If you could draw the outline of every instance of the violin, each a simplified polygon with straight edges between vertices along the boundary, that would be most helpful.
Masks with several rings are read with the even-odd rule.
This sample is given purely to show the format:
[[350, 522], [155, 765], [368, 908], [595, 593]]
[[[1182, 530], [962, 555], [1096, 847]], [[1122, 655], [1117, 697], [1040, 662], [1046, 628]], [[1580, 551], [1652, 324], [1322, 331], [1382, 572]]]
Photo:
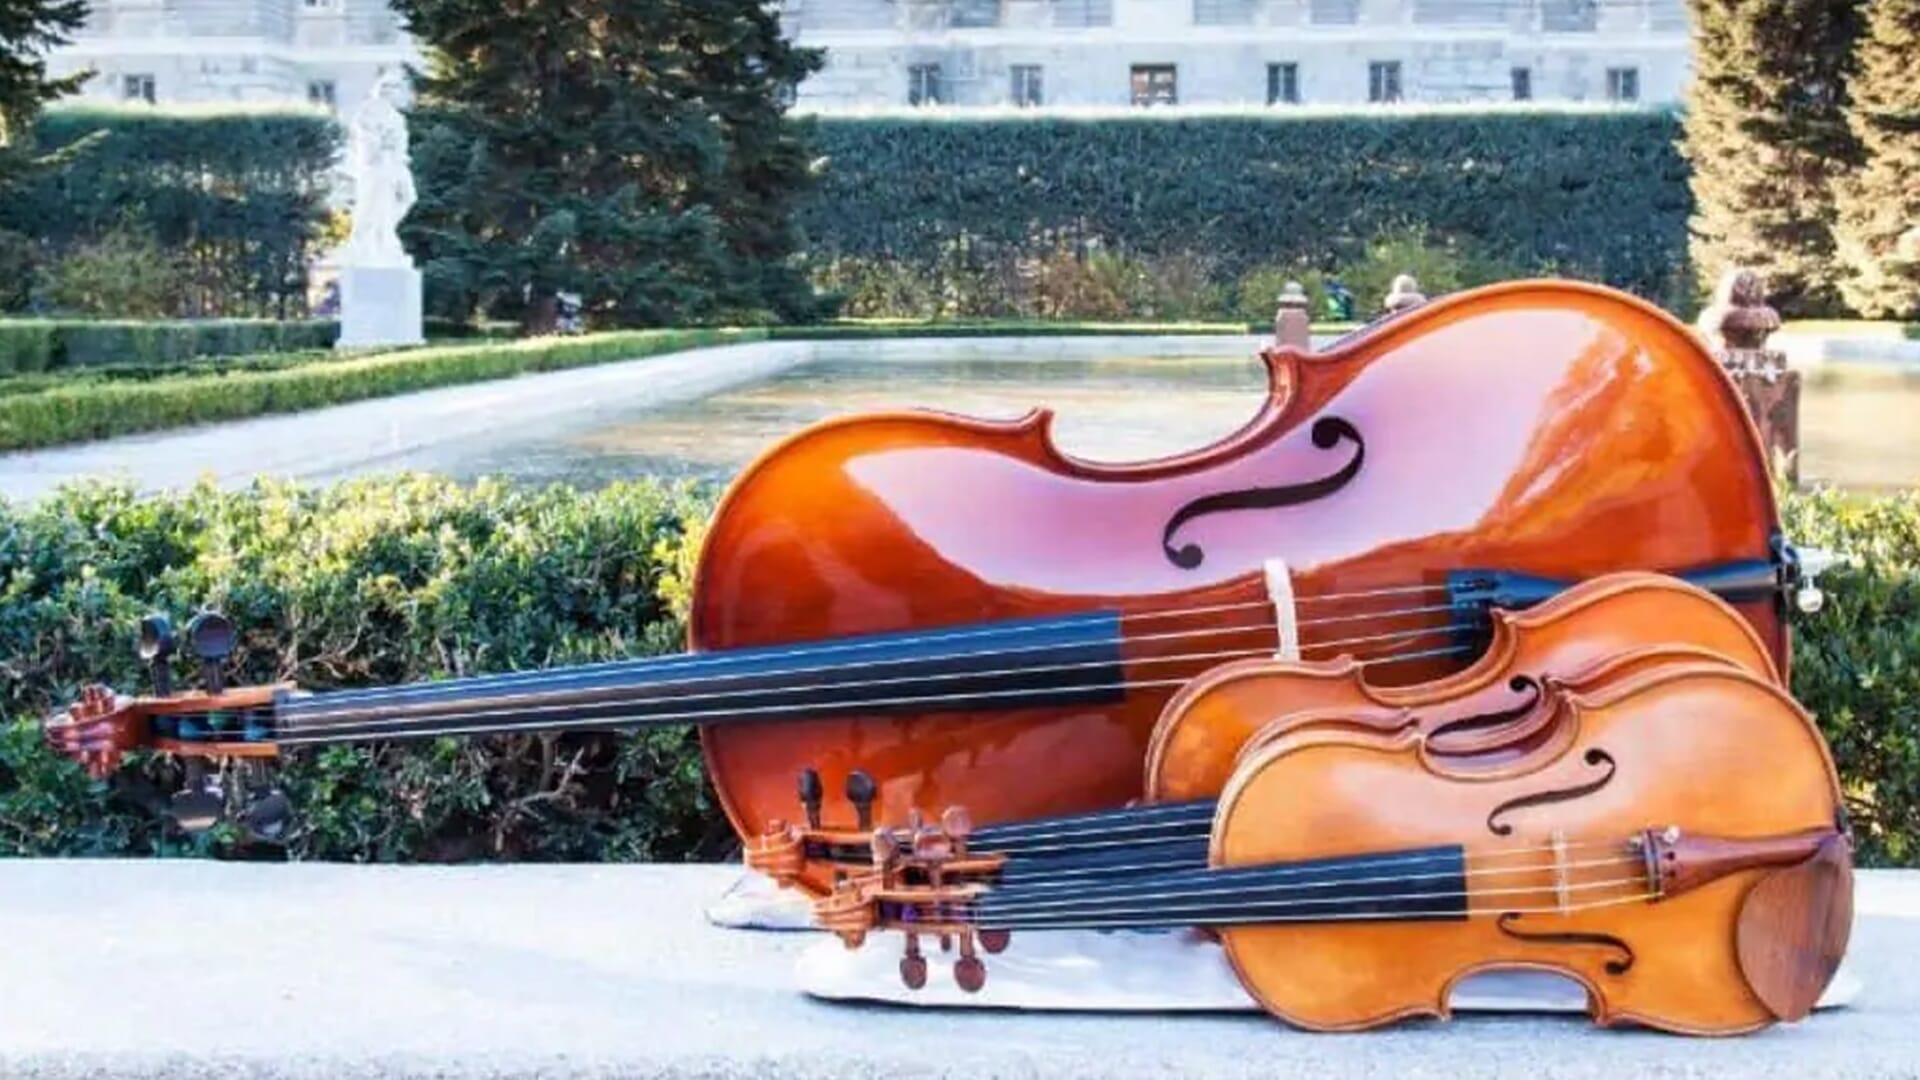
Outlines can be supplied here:
[[189, 758], [189, 787], [201, 762], [339, 742], [697, 724], [717, 800], [742, 838], [787, 814], [795, 774], [812, 767], [830, 784], [864, 773], [885, 820], [963, 802], [986, 822], [1113, 808], [1134, 797], [1153, 726], [1173, 692], [1197, 675], [1236, 658], [1356, 659], [1383, 685], [1420, 683], [1467, 664], [1484, 644], [1490, 610], [1527, 608], [1575, 582], [1627, 567], [1675, 572], [1737, 604], [1783, 672], [1789, 655], [1784, 595], [1810, 586], [1809, 569], [1780, 536], [1771, 482], [1741, 398], [1692, 332], [1653, 306], [1607, 288], [1538, 280], [1485, 288], [1431, 302], [1311, 354], [1279, 346], [1263, 352], [1270, 388], [1246, 427], [1210, 448], [1152, 463], [1113, 467], [1070, 458], [1052, 445], [1047, 412], [1003, 424], [928, 412], [856, 416], [820, 423], [768, 451], [729, 486], [705, 535], [694, 584], [687, 655], [367, 689], [314, 692], [289, 685], [226, 690], [216, 678], [237, 631], [214, 620], [185, 636], [204, 668], [201, 689], [173, 694], [161, 674], [174, 645], [170, 623], [142, 627], [156, 686], [146, 697], [93, 688], [46, 727], [51, 744], [103, 775], [130, 749], [153, 748]]
[[1600, 1025], [1634, 1023], [1685, 1034], [1733, 1034], [1807, 1016], [1842, 960], [1851, 926], [1852, 852], [1849, 827], [1830, 754], [1813, 721], [1775, 684], [1729, 664], [1657, 667], [1586, 694], [1556, 688], [1552, 736], [1524, 757], [1489, 768], [1432, 754], [1422, 733], [1323, 727], [1276, 739], [1242, 763], [1218, 801], [1207, 867], [1067, 889], [995, 888], [969, 879], [963, 815], [949, 816], [961, 834], [919, 845], [921, 885], [873, 877], [849, 880], [815, 907], [819, 921], [855, 947], [877, 930], [903, 930], [910, 942], [902, 976], [925, 982], [921, 935], [960, 939], [957, 982], [976, 991], [985, 981], [982, 943], [1004, 950], [1013, 931], [1192, 926], [1216, 928], [1239, 981], [1273, 1016], [1310, 1031], [1360, 1030], [1415, 1016], [1446, 1017], [1449, 991], [1464, 976], [1495, 969], [1555, 971], [1582, 983]]
[[[1748, 620], [1712, 594], [1669, 576], [1624, 571], [1583, 582], [1528, 610], [1491, 612], [1489, 643], [1470, 666], [1418, 686], [1377, 685], [1368, 679], [1372, 664], [1349, 658], [1324, 661], [1241, 660], [1222, 665], [1193, 679], [1173, 695], [1148, 740], [1142, 806], [981, 826], [971, 831], [970, 850], [1002, 858], [992, 869], [993, 880], [1073, 881], [1204, 865], [1216, 798], [1241, 758], [1276, 739], [1320, 724], [1386, 733], [1420, 732], [1430, 753], [1446, 758], [1519, 752], [1539, 736], [1555, 712], [1544, 698], [1550, 686], [1586, 692], [1657, 666], [1678, 663], [1726, 663], [1778, 685], [1779, 676], [1769, 652]], [[872, 870], [873, 780], [859, 771], [849, 779], [848, 799], [857, 813], [853, 824], [821, 828], [821, 780], [814, 770], [803, 770], [798, 789], [806, 825], [776, 821], [745, 844], [745, 863], [781, 884], [821, 895], [840, 876]], [[896, 837], [902, 850], [910, 846], [911, 827]]]

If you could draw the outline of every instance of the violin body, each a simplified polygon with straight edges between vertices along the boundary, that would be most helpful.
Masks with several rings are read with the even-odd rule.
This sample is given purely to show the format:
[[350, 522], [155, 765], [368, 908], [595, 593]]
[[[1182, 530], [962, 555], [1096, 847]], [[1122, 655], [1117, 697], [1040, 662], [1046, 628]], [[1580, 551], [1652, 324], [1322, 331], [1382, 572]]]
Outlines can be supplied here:
[[1244, 764], [1222, 795], [1213, 833], [1213, 864], [1234, 867], [1457, 846], [1465, 860], [1457, 878], [1433, 871], [1377, 888], [1369, 903], [1401, 906], [1401, 917], [1228, 926], [1221, 934], [1237, 974], [1263, 1006], [1294, 1025], [1319, 1030], [1363, 1029], [1410, 1016], [1445, 1016], [1450, 988], [1469, 974], [1494, 969], [1539, 969], [1568, 975], [1587, 987], [1592, 1015], [1602, 1024], [1631, 1022], [1691, 1034], [1731, 1034], [1806, 1015], [1838, 965], [1851, 921], [1851, 857], [1838, 782], [1825, 744], [1809, 717], [1769, 681], [1723, 666], [1661, 668], [1587, 695], [1564, 694], [1553, 737], [1533, 754], [1495, 769], [1454, 770], [1413, 731], [1398, 735], [1325, 728], [1275, 740]]
[[1151, 735], [1144, 790], [1148, 802], [1171, 802], [1214, 797], [1223, 789], [1240, 759], [1277, 738], [1310, 726], [1335, 725], [1391, 734], [1418, 730], [1431, 753], [1445, 755], [1483, 754], [1521, 745], [1552, 717], [1551, 686], [1588, 690], [1669, 663], [1726, 663], [1778, 684], [1772, 655], [1749, 622], [1713, 595], [1665, 575], [1625, 572], [1584, 582], [1531, 609], [1493, 612], [1491, 645], [1466, 669], [1417, 686], [1378, 686], [1368, 681], [1366, 668], [1348, 658], [1321, 663], [1239, 661], [1211, 669], [1177, 691]]
[[[1517, 282], [1435, 300], [1312, 355], [1278, 347], [1265, 353], [1271, 390], [1242, 430], [1211, 448], [1152, 463], [1116, 467], [1071, 458], [1053, 445], [1046, 411], [1005, 423], [926, 413], [862, 416], [820, 424], [779, 445], [742, 473], [721, 502], [701, 550], [690, 619], [690, 646], [709, 651], [1095, 610], [1118, 612], [1130, 630], [1119, 648], [1125, 675], [1102, 699], [1016, 708], [946, 708], [905, 695], [903, 708], [773, 723], [744, 718], [702, 727], [708, 771], [733, 826], [745, 837], [792, 813], [794, 774], [813, 766], [831, 788], [857, 769], [879, 781], [877, 817], [891, 821], [961, 803], [986, 823], [1114, 806], [1139, 796], [1141, 762], [1163, 708], [1177, 685], [1224, 661], [1274, 651], [1277, 623], [1262, 570], [1283, 559], [1301, 606], [1301, 655], [1332, 659], [1369, 634], [1444, 623], [1446, 615], [1383, 599], [1397, 590], [1438, 587], [1450, 570], [1490, 567], [1572, 581], [1623, 569], [1667, 570], [1773, 557], [1778, 528], [1772, 487], [1751, 422], [1731, 384], [1689, 330], [1656, 308], [1612, 290], [1564, 282]], [[1776, 599], [1740, 606], [1777, 670], [1785, 671], [1789, 643]], [[1458, 669], [1465, 656], [1397, 664], [1378, 681], [1416, 683]]]

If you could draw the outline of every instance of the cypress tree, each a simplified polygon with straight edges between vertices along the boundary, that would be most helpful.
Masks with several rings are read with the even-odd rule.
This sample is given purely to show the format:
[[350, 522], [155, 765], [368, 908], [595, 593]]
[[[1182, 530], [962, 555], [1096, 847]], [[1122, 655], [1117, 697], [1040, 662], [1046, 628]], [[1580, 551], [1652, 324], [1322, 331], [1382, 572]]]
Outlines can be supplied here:
[[459, 315], [479, 306], [543, 330], [552, 324], [555, 292], [579, 292], [589, 317], [600, 324], [648, 325], [810, 314], [812, 293], [791, 256], [799, 245], [790, 210], [811, 177], [805, 130], [784, 115], [786, 93], [821, 63], [817, 51], [794, 48], [781, 34], [777, 15], [761, 0], [396, 0], [395, 6], [427, 49], [429, 68], [416, 82], [419, 198], [406, 237], [424, 262], [430, 302], [439, 313]]
[[1849, 170], [1858, 153], [1843, 111], [1858, 17], [1857, 0], [1691, 0], [1694, 65], [1682, 148], [1692, 164], [1695, 201], [1690, 252], [1704, 290], [1731, 266], [1753, 266], [1765, 270], [1782, 311], [1806, 315], [1836, 309], [1838, 271], [1833, 240], [1835, 180]]
[[1837, 248], [1845, 270], [1840, 285], [1848, 306], [1868, 317], [1920, 316], [1920, 80], [1913, 68], [1920, 59], [1920, 0], [1872, 0], [1858, 45], [1847, 119], [1866, 159], [1860, 170], [1845, 180], [1838, 189]]

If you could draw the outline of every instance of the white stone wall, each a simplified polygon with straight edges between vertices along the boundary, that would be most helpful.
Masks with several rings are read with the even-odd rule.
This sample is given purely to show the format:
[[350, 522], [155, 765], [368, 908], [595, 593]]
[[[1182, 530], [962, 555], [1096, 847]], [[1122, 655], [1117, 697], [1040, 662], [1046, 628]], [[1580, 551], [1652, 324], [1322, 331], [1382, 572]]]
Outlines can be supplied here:
[[[1297, 63], [1301, 98], [1307, 104], [1347, 105], [1368, 100], [1369, 63], [1399, 61], [1403, 99], [1412, 102], [1509, 101], [1512, 68], [1528, 68], [1536, 101], [1607, 101], [1609, 68], [1635, 68], [1643, 103], [1678, 101], [1690, 68], [1683, 0], [780, 0], [789, 31], [802, 43], [827, 49], [827, 67], [800, 89], [801, 107], [825, 109], [906, 105], [912, 65], [939, 64], [944, 99], [959, 106], [1009, 103], [1012, 65], [1040, 65], [1047, 105], [1128, 105], [1131, 68], [1137, 64], [1174, 64], [1181, 104], [1263, 104], [1269, 63]], [[360, 99], [382, 69], [417, 60], [418, 53], [383, 0], [95, 0], [87, 32], [54, 57], [57, 71], [97, 70], [85, 93], [99, 99], [121, 99], [127, 75], [150, 75], [159, 101], [304, 101], [311, 81], [329, 81], [342, 107]]]
[[381, 71], [418, 60], [418, 52], [384, 0], [94, 0], [86, 30], [52, 57], [52, 66], [61, 73], [92, 69], [98, 74], [85, 85], [84, 96], [100, 100], [123, 100], [128, 76], [152, 76], [157, 102], [275, 102], [307, 100], [311, 82], [332, 83], [336, 102], [343, 106], [363, 98]]

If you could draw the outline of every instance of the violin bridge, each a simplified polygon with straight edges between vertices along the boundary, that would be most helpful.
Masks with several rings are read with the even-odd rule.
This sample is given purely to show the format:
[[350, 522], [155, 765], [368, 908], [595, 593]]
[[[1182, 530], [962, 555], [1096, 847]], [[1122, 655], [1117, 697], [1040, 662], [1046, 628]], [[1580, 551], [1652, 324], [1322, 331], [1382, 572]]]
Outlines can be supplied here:
[[1568, 846], [1565, 834], [1562, 830], [1554, 829], [1550, 835], [1556, 905], [1560, 914], [1565, 915], [1571, 911], [1571, 906], [1568, 867]]
[[1275, 611], [1277, 639], [1276, 660], [1297, 661], [1301, 658], [1300, 649], [1297, 608], [1290, 570], [1283, 559], [1267, 559], [1264, 565], [1267, 592]]

